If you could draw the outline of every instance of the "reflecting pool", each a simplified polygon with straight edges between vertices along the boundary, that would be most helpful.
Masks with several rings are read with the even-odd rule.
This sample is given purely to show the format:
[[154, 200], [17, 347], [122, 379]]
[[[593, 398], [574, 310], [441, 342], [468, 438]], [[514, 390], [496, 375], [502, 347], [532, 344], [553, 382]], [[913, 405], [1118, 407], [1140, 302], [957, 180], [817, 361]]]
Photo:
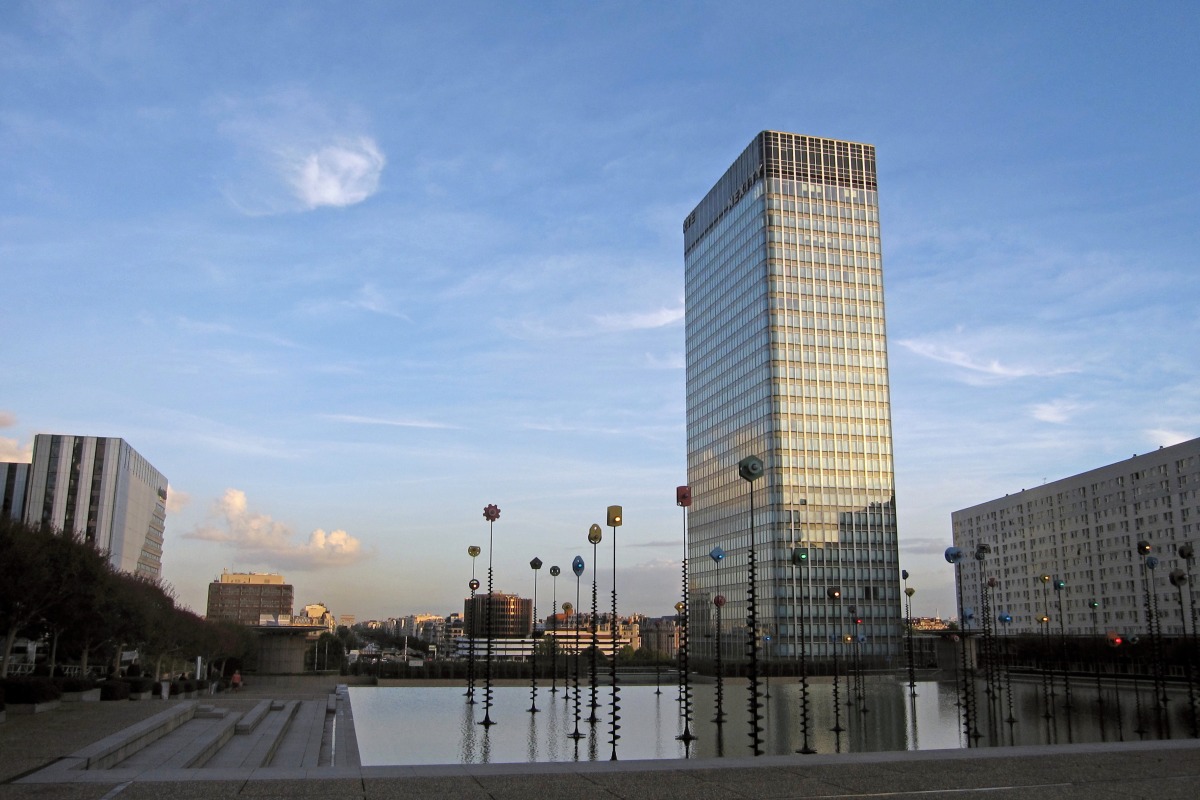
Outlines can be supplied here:
[[[562, 692], [538, 691], [538, 713], [529, 713], [529, 688], [495, 687], [490, 727], [482, 726], [483, 704], [467, 705], [463, 687], [404, 686], [383, 688], [353, 687], [349, 689], [361, 760], [363, 766], [609, 760], [612, 753], [609, 711], [610, 688], [599, 687], [598, 723], [590, 724], [586, 687], [576, 740], [573, 702]], [[1012, 682], [1011, 717], [1007, 694], [1001, 693], [990, 703], [982, 681], [975, 697], [975, 745], [984, 746], [1152, 739], [1190, 736], [1192, 720], [1186, 689], [1172, 689], [1165, 714], [1155, 714], [1150, 686], [1122, 686], [1120, 690], [1076, 681], [1069, 699], [1061, 682], [1048, 694], [1044, 683]], [[953, 682], [919, 682], [913, 699], [906, 683], [883, 677], [865, 680], [860, 695], [842, 690], [835, 715], [831, 682], [810, 682], [808, 746], [820, 753], [959, 748], [967, 745], [957, 687]], [[727, 683], [724, 694], [725, 723], [715, 725], [715, 686], [693, 685], [693, 741], [688, 745], [676, 738], [683, 730], [677, 687], [620, 686], [620, 727], [616, 753], [619, 760], [751, 756], [747, 686]], [[804, 743], [799, 686], [794, 679], [774, 679], [762, 707], [764, 753], [777, 755], [795, 753]]]

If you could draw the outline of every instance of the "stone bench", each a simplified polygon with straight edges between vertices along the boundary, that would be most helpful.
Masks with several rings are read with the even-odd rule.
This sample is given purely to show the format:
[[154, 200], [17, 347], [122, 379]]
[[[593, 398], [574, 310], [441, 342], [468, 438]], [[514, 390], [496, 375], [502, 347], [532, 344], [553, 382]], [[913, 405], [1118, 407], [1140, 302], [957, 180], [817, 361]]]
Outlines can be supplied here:
[[72, 754], [68, 759], [75, 768], [91, 770], [110, 768], [184, 724], [194, 716], [196, 703], [184, 702], [172, 708], [167, 709], [118, 732], [102, 739]]
[[242, 716], [240, 720], [236, 723], [236, 733], [240, 735], [247, 735], [253, 732], [256, 727], [262, 722], [271, 709], [272, 705], [272, 700], [263, 700], [256, 704], [253, 709]]
[[237, 720], [234, 716], [221, 721], [190, 742], [179, 751], [163, 762], [162, 767], [183, 769], [201, 767], [233, 737]]

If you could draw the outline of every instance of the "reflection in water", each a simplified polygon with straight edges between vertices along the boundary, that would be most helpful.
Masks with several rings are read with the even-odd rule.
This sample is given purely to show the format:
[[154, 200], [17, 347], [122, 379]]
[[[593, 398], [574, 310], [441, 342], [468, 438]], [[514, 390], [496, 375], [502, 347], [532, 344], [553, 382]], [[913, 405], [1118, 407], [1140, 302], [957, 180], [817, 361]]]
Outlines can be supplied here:
[[[526, 714], [520, 687], [494, 689], [493, 727], [479, 728], [474, 707], [464, 703], [458, 687], [407, 687], [389, 688], [351, 687], [350, 694], [363, 765], [394, 765], [598, 760], [604, 735], [602, 725], [581, 725], [586, 747], [570, 735], [574, 726], [573, 709], [550, 704], [541, 714]], [[979, 691], [976, 715], [980, 746], [995, 746], [1123, 740], [1128, 729], [1142, 738], [1169, 738], [1170, 731], [1186, 733], [1187, 700], [1183, 686], [1165, 702], [1144, 685], [1101, 683], [1085, 691], [1077, 684], [1071, 693], [1072, 709], [1065, 709], [1066, 692], [1056, 690], [1053, 709], [1045, 706], [1047, 685], [1035, 675], [996, 684], [993, 692]], [[810, 679], [810, 745], [819, 753], [958, 748], [967, 746], [960, 699], [961, 683], [918, 682], [918, 696], [910, 696], [906, 683], [887, 677], [863, 677], [857, 691], [838, 691], [842, 708], [834, 710], [831, 682]], [[684, 725], [677, 700], [654, 694], [654, 686], [624, 686], [620, 760], [752, 755], [749, 737], [750, 711], [741, 703], [728, 710], [724, 725], [712, 724], [706, 717], [693, 719], [694, 742], [679, 741]], [[774, 755], [793, 754], [802, 747], [799, 683], [776, 679], [769, 702], [765, 698], [764, 753]], [[697, 705], [715, 701], [714, 685], [693, 684]], [[607, 700], [607, 687], [600, 687], [602, 699]], [[1172, 727], [1166, 708], [1177, 718]], [[462, 713], [445, 713], [458, 707]]]

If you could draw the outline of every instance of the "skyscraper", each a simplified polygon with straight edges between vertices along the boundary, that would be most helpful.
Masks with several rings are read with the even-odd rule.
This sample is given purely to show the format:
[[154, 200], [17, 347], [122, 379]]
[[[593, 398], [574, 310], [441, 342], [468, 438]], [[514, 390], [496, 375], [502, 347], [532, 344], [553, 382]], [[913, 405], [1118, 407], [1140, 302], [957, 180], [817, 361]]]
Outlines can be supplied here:
[[113, 566], [123, 571], [153, 578], [160, 578], [168, 480], [126, 442], [118, 438], [39, 434], [35, 436], [24, 513], [25, 522], [36, 525], [43, 523], [74, 533], [108, 554]]
[[[768, 658], [796, 658], [803, 638], [810, 658], [831, 658], [833, 644], [851, 637], [863, 656], [879, 661], [897, 655], [901, 641], [900, 593], [875, 152], [871, 145], [770, 131], [760, 133], [684, 221], [687, 387], [688, 480], [693, 492], [689, 549], [692, 640], [701, 653], [712, 654], [714, 596], [725, 595], [721, 640], [728, 656], [744, 653], [750, 525], [749, 484], [738, 476], [738, 461], [753, 454], [765, 462], [765, 477], [754, 484], [759, 634]], [[707, 556], [717, 544], [728, 554], [718, 563]]]

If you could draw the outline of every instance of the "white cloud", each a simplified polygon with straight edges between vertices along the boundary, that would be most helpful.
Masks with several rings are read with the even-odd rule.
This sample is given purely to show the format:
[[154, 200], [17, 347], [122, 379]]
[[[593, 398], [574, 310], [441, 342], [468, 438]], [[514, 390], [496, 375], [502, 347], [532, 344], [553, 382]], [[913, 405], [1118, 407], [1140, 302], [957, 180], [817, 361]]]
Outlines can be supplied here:
[[1054, 368], [1006, 365], [995, 359], [979, 358], [959, 349], [943, 344], [926, 340], [904, 339], [896, 343], [916, 354], [935, 361], [952, 365], [991, 379], [1007, 380], [1029, 377], [1049, 377], [1076, 372], [1075, 368]]
[[1194, 438], [1193, 434], [1164, 429], [1149, 429], [1144, 432], [1156, 446], [1165, 447], [1180, 443]]
[[0, 462], [29, 463], [32, 461], [32, 442], [22, 446], [17, 439], [12, 438], [0, 437]]
[[306, 543], [296, 542], [294, 532], [283, 523], [273, 520], [270, 516], [249, 510], [245, 492], [230, 487], [214, 505], [213, 514], [221, 521], [216, 525], [198, 526], [183, 537], [227, 544], [249, 559], [263, 562], [277, 568], [310, 569], [345, 566], [360, 562], [370, 554], [362, 548], [361, 542], [341, 529], [328, 532], [322, 529], [312, 530]]
[[342, 414], [328, 414], [323, 416], [328, 419], [356, 424], [429, 429], [459, 429], [458, 426], [425, 420], [407, 419], [389, 419]]
[[1053, 400], [1048, 402], [1035, 404], [1030, 407], [1030, 412], [1034, 419], [1048, 423], [1061, 424], [1068, 422], [1075, 413], [1083, 407], [1073, 401], [1065, 400]]
[[653, 311], [616, 314], [595, 315], [593, 318], [602, 329], [610, 331], [642, 330], [660, 328], [675, 324], [682, 321], [684, 317], [684, 308], [682, 303], [674, 308], [661, 308]]
[[168, 492], [166, 506], [168, 514], [179, 512], [189, 504], [191, 499], [188, 493], [177, 490], [172, 486], [168, 484]]
[[365, 136], [326, 145], [314, 151], [297, 153], [289, 157], [290, 182], [298, 198], [309, 210], [325, 206], [343, 207], [360, 203], [378, 191], [380, 175], [387, 161], [373, 139]]

